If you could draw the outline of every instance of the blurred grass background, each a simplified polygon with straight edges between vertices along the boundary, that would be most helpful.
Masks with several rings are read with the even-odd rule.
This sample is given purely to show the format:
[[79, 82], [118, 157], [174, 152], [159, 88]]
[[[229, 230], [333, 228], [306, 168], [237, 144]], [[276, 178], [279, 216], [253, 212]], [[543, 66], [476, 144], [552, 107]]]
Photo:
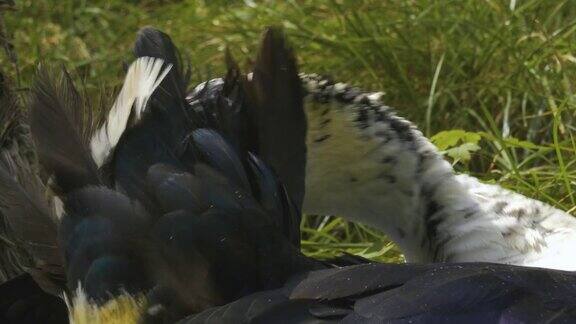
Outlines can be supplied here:
[[[137, 30], [144, 25], [153, 25], [168, 32], [195, 68], [195, 80], [222, 74], [224, 50], [228, 45], [239, 60], [246, 61], [252, 57], [263, 28], [271, 24], [284, 26], [299, 56], [302, 71], [322, 73], [370, 90], [385, 91], [384, 101], [414, 122], [429, 136], [452, 129], [434, 138], [438, 145], [447, 150], [457, 170], [474, 174], [484, 180], [497, 183], [571, 212], [576, 208], [575, 198], [576, 160], [574, 83], [576, 79], [576, 2], [572, 0], [315, 0], [267, 1], [196, 0], [172, 1], [28, 0], [16, 2], [16, 11], [4, 12], [6, 28], [12, 38], [18, 58], [17, 68], [3, 55], [0, 60], [5, 70], [18, 81], [21, 92], [25, 96], [38, 60], [63, 64], [86, 79], [87, 88], [117, 87], [122, 80], [123, 62], [130, 62], [130, 48]], [[308, 254], [326, 258], [338, 251], [346, 251], [381, 260], [400, 261], [402, 256], [381, 234], [363, 226], [345, 222], [336, 217], [310, 217], [303, 222], [303, 247]]]

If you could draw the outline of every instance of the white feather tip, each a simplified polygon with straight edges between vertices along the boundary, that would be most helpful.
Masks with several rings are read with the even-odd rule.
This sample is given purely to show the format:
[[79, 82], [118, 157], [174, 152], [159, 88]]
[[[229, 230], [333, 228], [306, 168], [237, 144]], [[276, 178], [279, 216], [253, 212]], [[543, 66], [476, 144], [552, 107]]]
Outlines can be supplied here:
[[148, 57], [142, 57], [133, 62], [130, 66], [121, 90], [113, 106], [110, 110], [107, 119], [104, 124], [92, 137], [90, 145], [92, 156], [98, 167], [102, 166], [110, 154], [114, 149], [125, 130], [126, 130], [129, 118], [132, 114], [136, 122], [140, 119], [150, 97], [172, 68], [172, 64], [164, 64], [163, 59]]

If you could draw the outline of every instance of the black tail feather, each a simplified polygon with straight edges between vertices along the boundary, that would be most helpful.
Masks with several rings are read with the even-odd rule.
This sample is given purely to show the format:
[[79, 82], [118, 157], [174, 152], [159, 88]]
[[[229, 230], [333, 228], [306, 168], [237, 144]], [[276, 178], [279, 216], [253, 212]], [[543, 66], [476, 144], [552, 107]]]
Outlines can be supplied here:
[[269, 28], [265, 33], [253, 71], [253, 77], [251, 81], [246, 82], [247, 92], [250, 96], [253, 120], [258, 136], [258, 149], [256, 153], [267, 163], [272, 166], [286, 187], [297, 207], [302, 205], [304, 194], [304, 182], [306, 159], [306, 148], [305, 143], [307, 126], [303, 106], [303, 89], [298, 73], [297, 65], [295, 56], [289, 45], [283, 32], [277, 28]]

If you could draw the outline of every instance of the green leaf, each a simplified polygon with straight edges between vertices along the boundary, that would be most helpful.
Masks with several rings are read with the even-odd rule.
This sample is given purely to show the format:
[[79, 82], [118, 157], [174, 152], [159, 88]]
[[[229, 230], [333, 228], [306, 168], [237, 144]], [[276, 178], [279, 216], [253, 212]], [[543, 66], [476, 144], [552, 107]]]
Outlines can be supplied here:
[[473, 132], [469, 132], [459, 129], [455, 129], [453, 130], [443, 131], [436, 134], [437, 135], [432, 136], [431, 141], [437, 146], [439, 150], [443, 151], [456, 146], [460, 143], [471, 143], [478, 144], [481, 138], [480, 134]]
[[442, 152], [456, 161], [461, 161], [465, 162], [471, 160], [471, 152], [479, 151], [480, 147], [478, 144], [481, 139], [481, 134], [474, 132], [469, 132], [459, 129], [453, 129], [455, 130], [442, 131], [432, 137], [431, 140]]
[[479, 151], [480, 147], [480, 146], [475, 143], [465, 143], [461, 145], [447, 150], [444, 152], [453, 159], [455, 160], [464, 161], [469, 161], [471, 157], [471, 152]]

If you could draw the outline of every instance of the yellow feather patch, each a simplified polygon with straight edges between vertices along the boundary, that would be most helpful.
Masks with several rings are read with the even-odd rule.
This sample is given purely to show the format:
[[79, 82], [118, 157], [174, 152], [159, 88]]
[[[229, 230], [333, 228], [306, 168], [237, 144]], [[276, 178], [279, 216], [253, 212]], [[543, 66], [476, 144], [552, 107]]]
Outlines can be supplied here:
[[69, 312], [70, 323], [75, 324], [98, 324], [102, 323], [117, 324], [134, 324], [139, 323], [146, 306], [146, 298], [142, 295], [131, 296], [127, 294], [123, 294], [109, 301], [102, 305], [98, 305], [89, 300], [81, 287], [79, 286], [71, 302], [65, 297]]

